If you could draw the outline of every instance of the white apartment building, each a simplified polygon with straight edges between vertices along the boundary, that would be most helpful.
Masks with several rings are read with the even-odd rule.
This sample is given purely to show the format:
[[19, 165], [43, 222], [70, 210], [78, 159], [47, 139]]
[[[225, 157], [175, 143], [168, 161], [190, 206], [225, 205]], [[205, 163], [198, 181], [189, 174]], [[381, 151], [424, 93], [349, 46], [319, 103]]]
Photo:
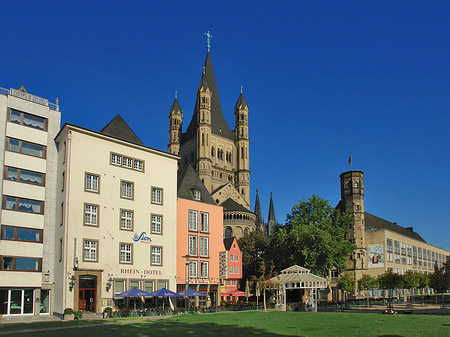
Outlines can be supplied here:
[[57, 209], [55, 272], [55, 313], [61, 314], [66, 307], [87, 312], [101, 313], [105, 307], [113, 307], [115, 295], [131, 288], [138, 288], [148, 291], [153, 291], [164, 287], [176, 291], [176, 254], [177, 174], [178, 156], [150, 148], [144, 145], [119, 115], [99, 132], [66, 123], [56, 137], [58, 149]]
[[29, 94], [23, 86], [18, 90], [0, 88], [0, 158], [2, 207], [0, 217], [1, 226], [0, 249], [0, 314], [3, 320], [24, 319], [51, 313], [53, 306], [55, 226], [57, 150], [54, 139], [60, 128], [60, 114], [58, 105], [50, 103], [45, 99]]

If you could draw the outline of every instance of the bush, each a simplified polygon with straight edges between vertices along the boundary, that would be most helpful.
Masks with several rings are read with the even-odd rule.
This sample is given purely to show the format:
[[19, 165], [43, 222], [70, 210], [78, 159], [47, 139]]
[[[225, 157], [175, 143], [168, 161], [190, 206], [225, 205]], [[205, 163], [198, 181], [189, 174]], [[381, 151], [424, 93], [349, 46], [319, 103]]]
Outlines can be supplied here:
[[83, 315], [83, 311], [81, 310], [77, 310], [79, 311], [75, 311], [74, 314], [74, 318], [77, 319], [81, 319]]
[[74, 312], [72, 308], [67, 308], [65, 309], [64, 310], [64, 315], [69, 315], [74, 314]]
[[111, 314], [112, 312], [112, 308], [110, 307], [106, 307], [104, 310], [105, 313]]

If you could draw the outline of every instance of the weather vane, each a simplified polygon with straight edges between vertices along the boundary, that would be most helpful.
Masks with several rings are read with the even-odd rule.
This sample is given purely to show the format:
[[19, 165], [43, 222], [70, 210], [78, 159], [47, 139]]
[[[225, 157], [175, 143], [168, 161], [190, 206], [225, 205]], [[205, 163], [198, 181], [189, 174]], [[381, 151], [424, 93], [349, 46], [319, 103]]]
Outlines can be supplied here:
[[208, 31], [204, 34], [207, 36], [207, 48], [209, 53], [210, 49], [211, 45], [210, 46], [212, 35], [211, 36], [210, 31]]

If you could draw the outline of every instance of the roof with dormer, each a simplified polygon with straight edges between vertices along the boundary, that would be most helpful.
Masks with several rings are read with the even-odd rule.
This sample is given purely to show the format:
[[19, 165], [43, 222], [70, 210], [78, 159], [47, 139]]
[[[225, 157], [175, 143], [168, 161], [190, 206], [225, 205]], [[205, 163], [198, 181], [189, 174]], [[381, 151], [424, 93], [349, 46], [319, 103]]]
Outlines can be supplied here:
[[[186, 199], [191, 200], [198, 201], [212, 205], [216, 205], [216, 204], [204, 185], [198, 175], [190, 164], [188, 164], [178, 171], [177, 184], [177, 194], [178, 198]], [[200, 191], [200, 200], [196, 200], [194, 197], [194, 190]]]
[[[211, 90], [212, 99], [211, 97], [211, 121], [212, 133], [229, 139], [234, 141], [234, 132], [230, 128], [224, 118], [223, 115], [217, 87], [212, 63], [210, 54], [208, 50], [204, 67], [204, 72], [199, 86], [200, 88], [204, 79]], [[182, 136], [182, 142], [190, 139], [196, 136], [197, 128], [197, 115], [195, 109], [194, 110], [193, 116], [186, 132]]]
[[123, 120], [121, 116], [118, 114], [99, 132], [125, 141], [127, 141], [135, 144], [144, 145], [127, 123]]

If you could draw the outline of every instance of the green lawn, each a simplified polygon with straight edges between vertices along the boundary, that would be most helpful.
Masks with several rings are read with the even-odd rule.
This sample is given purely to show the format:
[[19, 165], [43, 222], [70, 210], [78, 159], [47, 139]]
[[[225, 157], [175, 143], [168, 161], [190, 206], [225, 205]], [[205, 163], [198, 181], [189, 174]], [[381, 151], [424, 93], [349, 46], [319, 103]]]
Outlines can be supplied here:
[[[238, 313], [203, 314], [185, 316], [176, 316], [163, 320], [150, 322], [138, 321], [125, 321], [112, 325], [101, 325], [94, 327], [81, 327], [59, 330], [45, 331], [15, 335], [38, 336], [94, 336], [98, 337], [107, 336], [160, 336], [169, 337], [192, 336], [221, 337], [230, 336], [234, 337], [243, 336], [324, 336], [328, 337], [363, 336], [450, 336], [450, 315], [391, 315], [352, 313], [319, 313], [297, 312], [240, 312]], [[29, 329], [37, 326], [33, 324], [25, 324], [24, 328]], [[0, 332], [4, 331], [5, 327], [1, 325]], [[66, 324], [58, 322], [59, 326]], [[85, 321], [79, 323], [89, 323]]]

